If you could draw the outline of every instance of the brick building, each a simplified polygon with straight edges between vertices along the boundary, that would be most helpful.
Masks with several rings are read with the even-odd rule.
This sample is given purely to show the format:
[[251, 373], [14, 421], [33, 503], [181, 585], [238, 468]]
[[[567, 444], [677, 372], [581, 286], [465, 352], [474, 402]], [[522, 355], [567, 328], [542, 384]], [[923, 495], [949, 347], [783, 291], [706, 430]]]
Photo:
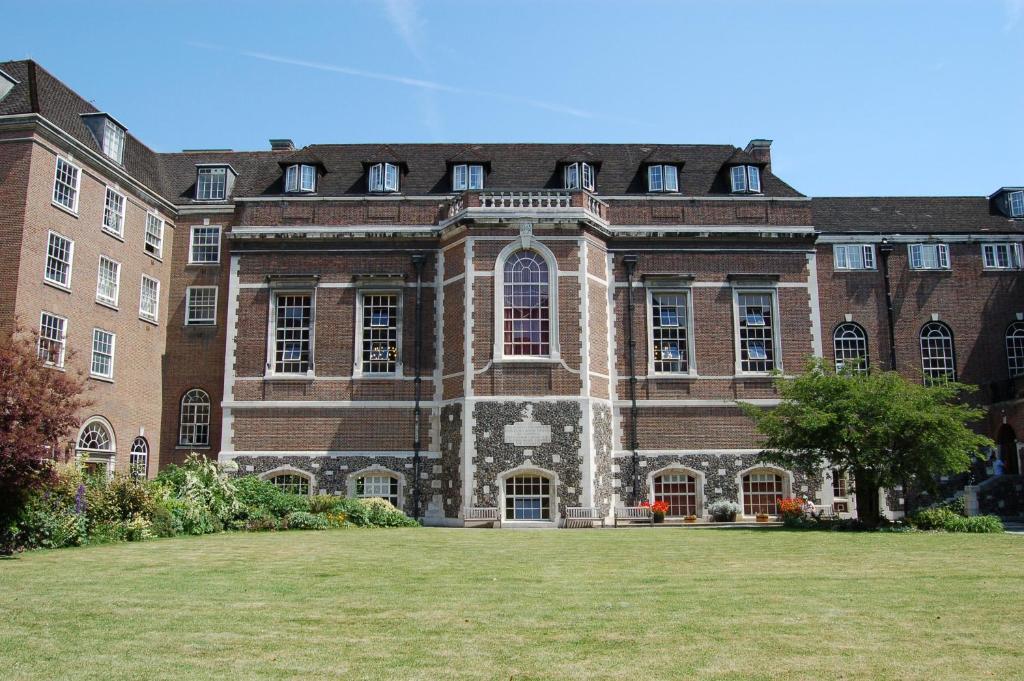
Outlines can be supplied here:
[[[1008, 473], [1020, 471], [1015, 435], [1024, 425], [1013, 378], [1024, 372], [1024, 306], [1020, 302], [1024, 190], [1005, 187], [989, 197], [810, 199], [772, 173], [770, 141], [753, 139], [748, 145], [496, 144], [294, 145], [273, 139], [270, 151], [155, 153], [32, 61], [0, 63], [0, 240], [8, 257], [0, 263], [0, 323], [40, 331], [43, 359], [88, 372], [96, 401], [74, 446], [87, 459], [116, 470], [155, 471], [195, 450], [300, 492], [382, 496], [436, 524], [462, 524], [468, 508], [497, 508], [506, 521], [551, 524], [579, 505], [607, 514], [615, 504], [656, 497], [670, 501], [670, 515], [704, 515], [714, 499], [736, 500], [748, 515], [774, 511], [777, 496], [800, 494], [851, 512], [849, 486], [826, 470], [814, 477], [757, 464], [758, 439], [735, 400], [771, 406], [777, 400], [769, 372], [798, 373], [812, 355], [896, 369], [918, 380], [951, 376], [980, 385], [992, 419], [981, 427], [998, 440]], [[889, 513], [902, 512], [898, 489], [885, 497]]]

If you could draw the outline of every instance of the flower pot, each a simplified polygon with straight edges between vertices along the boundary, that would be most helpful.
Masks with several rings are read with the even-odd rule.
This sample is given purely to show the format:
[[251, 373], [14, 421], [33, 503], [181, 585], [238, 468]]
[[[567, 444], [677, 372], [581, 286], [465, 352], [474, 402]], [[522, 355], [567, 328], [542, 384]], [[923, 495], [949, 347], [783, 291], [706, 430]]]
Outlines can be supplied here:
[[665, 513], [656, 511], [652, 513], [652, 518], [654, 523], [664, 523], [665, 519]]
[[697, 516], [691, 515], [689, 516], [684, 517], [684, 523], [691, 524], [695, 524], [697, 520]]
[[756, 522], [763, 523], [769, 522], [770, 518], [769, 514], [762, 513], [756, 514]]

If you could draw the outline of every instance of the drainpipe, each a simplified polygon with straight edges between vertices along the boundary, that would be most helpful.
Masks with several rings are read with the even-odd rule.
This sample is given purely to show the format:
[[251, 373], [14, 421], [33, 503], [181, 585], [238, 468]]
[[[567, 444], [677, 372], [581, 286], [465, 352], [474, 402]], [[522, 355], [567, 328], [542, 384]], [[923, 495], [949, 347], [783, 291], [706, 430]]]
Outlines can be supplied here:
[[421, 446], [420, 434], [422, 415], [421, 401], [422, 385], [422, 301], [422, 275], [427, 255], [418, 253], [411, 256], [412, 262], [416, 272], [415, 332], [414, 349], [414, 424], [413, 447], [413, 474], [414, 478], [413, 491], [414, 519], [419, 520], [421, 516], [421, 494], [420, 490], [421, 462], [420, 452]]
[[884, 293], [886, 301], [888, 326], [889, 352], [890, 357], [889, 366], [890, 370], [895, 371], [897, 367], [896, 352], [895, 329], [894, 330], [895, 320], [894, 305], [891, 290], [891, 283], [889, 267], [888, 265], [889, 257], [894, 252], [894, 247], [887, 240], [883, 238], [879, 247], [884, 283]]
[[637, 380], [635, 368], [635, 350], [633, 333], [634, 325], [633, 278], [638, 260], [638, 255], [625, 255], [623, 261], [627, 276], [627, 356], [629, 379], [629, 392], [631, 404], [630, 411], [631, 416], [629, 438], [629, 446], [632, 453], [632, 505], [638, 505], [640, 498], [639, 460], [638, 452], [637, 427], [638, 412], [636, 394]]

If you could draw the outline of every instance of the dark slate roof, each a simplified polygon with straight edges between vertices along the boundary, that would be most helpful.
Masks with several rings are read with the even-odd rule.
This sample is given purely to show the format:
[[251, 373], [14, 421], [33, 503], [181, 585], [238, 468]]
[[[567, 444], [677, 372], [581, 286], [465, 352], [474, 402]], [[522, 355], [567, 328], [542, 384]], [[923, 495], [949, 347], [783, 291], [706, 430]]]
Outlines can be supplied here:
[[[83, 120], [81, 114], [100, 113], [98, 109], [32, 60], [0, 62], [0, 69], [20, 82], [0, 103], [0, 115], [13, 114], [38, 113], [69, 134], [79, 142], [101, 154], [101, 147]], [[126, 133], [123, 166], [127, 172], [141, 182], [157, 191], [161, 189], [159, 156], [130, 133]]]
[[845, 233], [975, 233], [980, 232], [1003, 233], [1024, 233], [1024, 221], [1011, 219], [1000, 213], [988, 197], [967, 196], [963, 197], [864, 197], [848, 198], [826, 197], [812, 199], [813, 225], [822, 232]]
[[[552, 144], [418, 144], [312, 145], [295, 152], [191, 152], [163, 155], [167, 197], [174, 202], [189, 201], [193, 195], [196, 163], [225, 162], [238, 171], [234, 197], [278, 194], [281, 190], [281, 159], [301, 153], [318, 158], [326, 169], [318, 187], [319, 195], [357, 195], [366, 193], [366, 164], [375, 161], [396, 161], [402, 164], [401, 192], [405, 194], [445, 194], [451, 191], [450, 164], [458, 159], [486, 163], [488, 170], [485, 185], [488, 189], [557, 189], [563, 186], [561, 163], [570, 158], [589, 159], [597, 166], [596, 192], [603, 195], [642, 194], [647, 192], [645, 166], [650, 158], [681, 164], [680, 181], [681, 194], [689, 196], [728, 195], [729, 189], [724, 164], [738, 149], [730, 145]], [[801, 197], [800, 193], [767, 171], [762, 178], [764, 195], [777, 197]]]

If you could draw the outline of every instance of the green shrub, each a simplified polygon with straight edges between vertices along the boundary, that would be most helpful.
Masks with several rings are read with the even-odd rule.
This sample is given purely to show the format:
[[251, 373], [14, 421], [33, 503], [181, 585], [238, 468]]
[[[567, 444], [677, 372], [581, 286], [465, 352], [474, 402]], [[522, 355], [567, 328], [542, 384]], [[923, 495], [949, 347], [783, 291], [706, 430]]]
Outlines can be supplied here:
[[219, 531], [241, 515], [242, 506], [236, 497], [236, 488], [234, 482], [221, 473], [216, 464], [195, 453], [191, 453], [183, 466], [170, 466], [159, 474], [156, 482], [166, 489], [171, 496], [186, 501], [195, 506], [202, 507], [212, 518], [211, 526], [217, 529], [210, 531]]
[[308, 498], [308, 512], [316, 514], [326, 514], [336, 512], [339, 508], [339, 497], [327, 495], [319, 495]]
[[39, 548], [58, 548], [81, 545], [87, 542], [87, 521], [84, 514], [76, 512], [74, 507], [68, 505], [55, 495], [46, 493], [32, 497], [22, 509], [16, 522], [16, 541], [18, 545], [28, 549]]
[[222, 527], [210, 511], [200, 503], [193, 500], [170, 497], [167, 501], [167, 507], [173, 517], [174, 526], [179, 527], [181, 533], [192, 535], [208, 534], [219, 531]]
[[329, 528], [329, 522], [325, 516], [302, 511], [296, 511], [289, 514], [286, 519], [288, 529], [307, 530], [325, 530]]
[[237, 500], [240, 504], [239, 517], [246, 521], [268, 514], [276, 518], [283, 518], [292, 512], [309, 510], [309, 497], [284, 492], [270, 482], [254, 476], [242, 476], [232, 480]]
[[361, 527], [405, 527], [418, 526], [418, 522], [410, 518], [386, 500], [378, 498], [371, 498], [367, 499], [339, 499], [336, 511], [344, 514], [347, 523]]
[[937, 530], [951, 532], [989, 533], [997, 533], [1005, 531], [1001, 521], [997, 516], [979, 516], [965, 517], [947, 507], [939, 506], [920, 510], [914, 514], [910, 521], [920, 530]]
[[174, 515], [171, 510], [167, 499], [158, 499], [154, 502], [151, 512], [150, 519], [152, 532], [155, 537], [171, 537], [184, 532], [180, 522]]

